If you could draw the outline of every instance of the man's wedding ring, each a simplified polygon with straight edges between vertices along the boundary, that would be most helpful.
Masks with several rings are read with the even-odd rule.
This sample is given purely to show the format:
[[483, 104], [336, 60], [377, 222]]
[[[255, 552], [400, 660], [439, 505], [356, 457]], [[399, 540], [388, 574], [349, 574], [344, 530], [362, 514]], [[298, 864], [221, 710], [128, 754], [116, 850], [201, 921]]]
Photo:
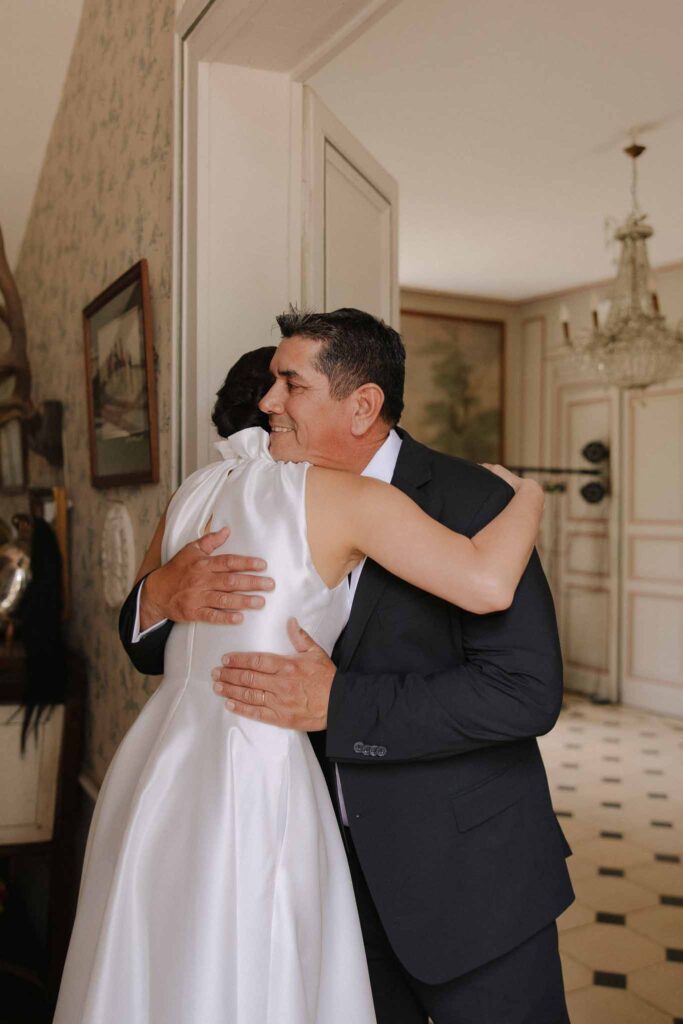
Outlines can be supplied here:
[[[265, 705], [266, 699], [265, 691], [254, 690], [244, 687], [243, 699], [245, 703], [249, 703]], [[260, 700], [255, 697], [258, 692], [261, 695]], [[254, 695], [253, 699], [251, 696], [252, 692]]]

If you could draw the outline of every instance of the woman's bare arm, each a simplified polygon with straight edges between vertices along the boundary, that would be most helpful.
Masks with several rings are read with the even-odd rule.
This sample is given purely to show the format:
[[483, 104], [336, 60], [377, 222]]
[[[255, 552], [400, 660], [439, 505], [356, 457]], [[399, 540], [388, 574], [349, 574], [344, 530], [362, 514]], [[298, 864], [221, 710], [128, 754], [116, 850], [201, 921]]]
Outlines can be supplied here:
[[312, 556], [322, 578], [332, 587], [366, 554], [397, 576], [470, 612], [484, 614], [508, 608], [533, 549], [544, 506], [543, 490], [534, 480], [523, 480], [513, 498], [500, 514], [471, 539], [452, 531], [429, 516], [397, 488], [373, 479], [312, 466], [308, 473], [307, 492], [308, 533]]

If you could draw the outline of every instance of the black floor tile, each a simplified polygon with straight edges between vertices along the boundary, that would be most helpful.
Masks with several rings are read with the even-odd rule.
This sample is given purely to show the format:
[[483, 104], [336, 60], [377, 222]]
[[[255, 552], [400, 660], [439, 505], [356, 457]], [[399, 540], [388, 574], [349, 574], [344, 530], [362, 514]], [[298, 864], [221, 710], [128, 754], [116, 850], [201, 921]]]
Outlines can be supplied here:
[[620, 877], [624, 877], [624, 869], [619, 868], [607, 867], [598, 867], [598, 874], [603, 876]]
[[679, 896], [665, 895], [660, 895], [660, 904], [670, 906], [683, 907], [683, 897]]
[[626, 921], [625, 915], [606, 912], [596, 912], [596, 923], [604, 923], [616, 925], [625, 925]]
[[593, 984], [595, 985], [626, 989], [626, 975], [619, 973], [600, 971], [594, 971]]
[[683, 949], [673, 948], [666, 948], [666, 960], [673, 962], [683, 962]]

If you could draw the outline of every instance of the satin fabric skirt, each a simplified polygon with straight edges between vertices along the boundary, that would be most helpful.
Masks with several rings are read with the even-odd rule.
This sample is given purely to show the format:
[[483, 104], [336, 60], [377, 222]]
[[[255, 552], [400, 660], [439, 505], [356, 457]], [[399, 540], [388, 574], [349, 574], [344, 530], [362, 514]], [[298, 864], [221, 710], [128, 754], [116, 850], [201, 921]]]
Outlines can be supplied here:
[[321, 771], [306, 735], [238, 718], [226, 710], [206, 680], [166, 677], [122, 742], [109, 768], [96, 806], [87, 845], [76, 920], [53, 1024], [375, 1024], [366, 962], [345, 851]]

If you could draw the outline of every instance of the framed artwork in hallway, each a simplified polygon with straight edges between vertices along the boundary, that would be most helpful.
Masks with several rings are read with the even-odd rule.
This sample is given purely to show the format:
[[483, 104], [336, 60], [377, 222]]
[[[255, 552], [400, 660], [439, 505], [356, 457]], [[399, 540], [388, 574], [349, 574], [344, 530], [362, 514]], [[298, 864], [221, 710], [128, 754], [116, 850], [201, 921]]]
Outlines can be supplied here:
[[407, 354], [405, 404], [401, 425], [419, 441], [442, 452], [479, 462], [502, 462], [504, 359], [505, 326], [502, 321], [469, 318], [401, 309], [401, 331]]
[[159, 480], [157, 410], [152, 333], [152, 317], [146, 260], [140, 260], [85, 307], [83, 313], [91, 475], [91, 483], [97, 487], [153, 482]]

